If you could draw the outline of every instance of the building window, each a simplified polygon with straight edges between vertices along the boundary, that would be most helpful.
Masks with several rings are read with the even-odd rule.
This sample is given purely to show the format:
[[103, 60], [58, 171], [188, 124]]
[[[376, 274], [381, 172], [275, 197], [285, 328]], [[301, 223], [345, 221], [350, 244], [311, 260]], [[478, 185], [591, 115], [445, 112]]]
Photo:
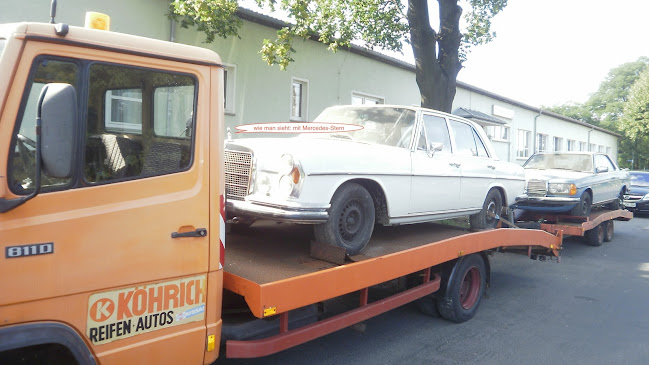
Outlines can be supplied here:
[[577, 141], [568, 139], [567, 144], [567, 151], [576, 151], [576, 142]]
[[598, 152], [600, 153], [604, 153], [606, 149], [605, 146], [601, 145], [598, 148]]
[[308, 93], [308, 80], [295, 78], [292, 78], [291, 93], [291, 121], [307, 121]]
[[105, 94], [105, 127], [107, 131], [116, 132], [141, 134], [142, 130], [142, 89], [114, 89], [112, 90], [107, 90]]
[[352, 92], [352, 96], [351, 105], [369, 105], [384, 104], [385, 101], [383, 97], [372, 95], [356, 92]]
[[590, 145], [589, 143], [588, 150], [590, 152], [597, 152], [597, 145], [592, 143]]
[[547, 150], [547, 137], [549, 136], [542, 134], [537, 134], [537, 140], [536, 151], [539, 152], [546, 152]]
[[525, 158], [529, 157], [530, 153], [530, 144], [531, 132], [524, 130], [518, 130], [517, 153], [517, 158]]
[[563, 145], [562, 147], [563, 139], [558, 137], [554, 137], [553, 140], [553, 151], [558, 152], [558, 151], [562, 151]]
[[586, 151], [587, 149], [587, 143], [585, 142], [579, 142], [579, 151]]
[[487, 126], [486, 129], [488, 135], [492, 140], [497, 141], [509, 141], [509, 127], [505, 126]]
[[236, 74], [236, 65], [224, 64], [224, 78], [223, 82], [224, 88], [223, 94], [224, 102], [224, 111], [226, 114], [235, 115], [235, 96]]

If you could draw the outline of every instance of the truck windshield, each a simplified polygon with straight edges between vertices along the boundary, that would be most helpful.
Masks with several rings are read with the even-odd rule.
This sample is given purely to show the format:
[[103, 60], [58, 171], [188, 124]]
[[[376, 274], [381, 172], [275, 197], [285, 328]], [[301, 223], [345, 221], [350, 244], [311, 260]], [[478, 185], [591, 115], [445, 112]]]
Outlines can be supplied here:
[[524, 166], [527, 169], [553, 169], [568, 170], [582, 172], [593, 172], [593, 165], [592, 156], [587, 154], [539, 154], [531, 157]]
[[359, 142], [392, 146], [399, 147], [409, 147], [415, 122], [416, 112], [408, 108], [386, 107], [376, 107], [346, 106], [344, 107], [334, 107], [326, 109], [312, 122], [317, 123], [342, 123], [362, 126], [363, 129], [351, 132], [331, 133], [323, 133], [305, 134], [310, 137], [321, 138], [333, 138], [346, 139]]

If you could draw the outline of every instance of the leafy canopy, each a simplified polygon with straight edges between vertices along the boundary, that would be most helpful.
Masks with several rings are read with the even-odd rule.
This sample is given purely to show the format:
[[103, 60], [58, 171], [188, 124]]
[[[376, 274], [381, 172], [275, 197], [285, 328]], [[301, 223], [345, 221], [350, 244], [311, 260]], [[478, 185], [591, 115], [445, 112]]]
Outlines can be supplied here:
[[[353, 43], [361, 44], [369, 48], [379, 48], [384, 50], [401, 52], [404, 43], [409, 42], [409, 26], [405, 12], [406, 4], [400, 0], [255, 0], [260, 8], [272, 11], [280, 11], [288, 16], [289, 24], [278, 31], [276, 40], [265, 39], [260, 52], [263, 59], [270, 65], [278, 65], [284, 70], [293, 60], [295, 50], [292, 46], [295, 37], [314, 38], [327, 45], [330, 50], [334, 52], [341, 47], [348, 47]], [[211, 43], [218, 37], [237, 36], [243, 22], [235, 16], [239, 5], [236, 0], [172, 0], [169, 17], [179, 22], [182, 27], [194, 26], [206, 34], [206, 42]], [[491, 19], [507, 5], [507, 0], [465, 0], [464, 2], [469, 9], [464, 18], [467, 30], [463, 37], [459, 57], [464, 60], [470, 46], [488, 43], [496, 35], [491, 30]], [[438, 0], [443, 3], [449, 0]], [[450, 0], [456, 4], [457, 0]]]

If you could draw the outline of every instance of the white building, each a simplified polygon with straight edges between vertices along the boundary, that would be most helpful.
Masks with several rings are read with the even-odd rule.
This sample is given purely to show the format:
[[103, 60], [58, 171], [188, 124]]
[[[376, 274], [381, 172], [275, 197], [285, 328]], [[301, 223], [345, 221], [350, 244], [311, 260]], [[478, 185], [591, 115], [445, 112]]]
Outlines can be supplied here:
[[[111, 15], [111, 30], [205, 47], [215, 50], [223, 59], [226, 74], [225, 97], [226, 125], [233, 130], [236, 125], [268, 122], [311, 121], [326, 107], [337, 104], [364, 103], [378, 103], [418, 105], [420, 101], [413, 65], [358, 47], [332, 53], [322, 44], [315, 41], [298, 39], [294, 42], [295, 60], [285, 71], [267, 65], [258, 53], [265, 38], [274, 39], [276, 30], [284, 24], [279, 20], [247, 10], [239, 11], [244, 23], [239, 38], [218, 39], [212, 44], [204, 44], [205, 35], [193, 29], [181, 29], [167, 18], [170, 0], [129, 1], [123, 0], [104, 1], [94, 0], [61, 0], [55, 21], [82, 26], [86, 11], [102, 12]], [[452, 112], [472, 119], [485, 127], [492, 140], [500, 159], [522, 163], [535, 151], [595, 150], [607, 153], [616, 161], [618, 135], [604, 129], [576, 120], [545, 111], [464, 83], [459, 83]], [[18, 6], [4, 7], [0, 17], [0, 22], [35, 21], [47, 22], [49, 18], [49, 2], [25, 0]]]

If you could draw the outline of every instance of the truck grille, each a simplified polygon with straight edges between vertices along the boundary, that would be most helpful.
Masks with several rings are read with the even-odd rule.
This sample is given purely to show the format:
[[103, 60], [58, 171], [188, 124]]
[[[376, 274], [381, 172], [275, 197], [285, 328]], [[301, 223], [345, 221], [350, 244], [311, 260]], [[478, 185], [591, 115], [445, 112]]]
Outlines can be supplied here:
[[243, 200], [248, 195], [250, 182], [250, 178], [252, 166], [252, 153], [247, 152], [225, 150], [225, 186], [227, 199], [234, 200]]
[[547, 194], [547, 182], [544, 180], [529, 180], [527, 184], [527, 195], [530, 196], [537, 196], [545, 197]]

